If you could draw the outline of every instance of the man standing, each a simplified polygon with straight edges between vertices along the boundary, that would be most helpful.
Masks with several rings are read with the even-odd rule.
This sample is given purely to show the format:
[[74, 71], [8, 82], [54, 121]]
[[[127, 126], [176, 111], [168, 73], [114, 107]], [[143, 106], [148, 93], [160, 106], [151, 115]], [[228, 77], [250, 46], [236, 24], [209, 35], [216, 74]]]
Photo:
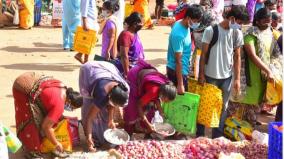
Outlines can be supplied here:
[[[200, 62], [199, 77], [199, 83], [203, 84], [206, 82], [215, 85], [222, 90], [223, 100], [223, 107], [219, 124], [219, 128], [213, 128], [212, 133], [212, 138], [216, 138], [222, 136], [223, 134], [224, 123], [227, 116], [227, 108], [232, 81], [232, 75], [234, 73], [233, 86], [236, 91], [239, 91], [240, 87], [240, 70], [241, 66], [240, 51], [243, 44], [243, 36], [241, 30], [241, 24], [246, 21], [248, 21], [249, 17], [245, 6], [240, 5], [238, 6], [234, 6], [227, 14], [222, 22], [217, 25], [218, 35], [217, 33], [218, 38], [215, 44], [210, 48], [209, 48], [212, 38], [213, 40], [213, 35], [216, 30], [211, 26], [207, 27], [203, 35], [202, 44], [202, 53]], [[197, 136], [204, 136], [204, 126], [200, 124], [197, 124]]]
[[189, 73], [189, 63], [191, 52], [191, 41], [190, 28], [194, 29], [198, 28], [200, 22], [203, 15], [203, 10], [201, 6], [199, 5], [194, 4], [188, 8], [184, 17], [182, 20], [176, 22], [173, 27], [169, 37], [169, 41], [167, 57], [167, 75], [170, 80], [177, 86], [178, 94], [184, 94], [185, 91], [187, 91], [187, 77]]

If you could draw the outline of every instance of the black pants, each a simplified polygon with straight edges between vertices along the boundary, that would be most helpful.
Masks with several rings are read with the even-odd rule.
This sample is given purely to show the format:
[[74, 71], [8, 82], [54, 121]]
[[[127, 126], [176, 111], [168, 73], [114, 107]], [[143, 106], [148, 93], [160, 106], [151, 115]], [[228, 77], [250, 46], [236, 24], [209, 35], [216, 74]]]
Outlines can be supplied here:
[[275, 119], [275, 121], [279, 122], [282, 121], [283, 115], [282, 116], [283, 108], [283, 104], [282, 106], [283, 102], [281, 102], [277, 107]]
[[[176, 71], [168, 67], [167, 68], [167, 76], [169, 80], [173, 82], [176, 87], [178, 84], [176, 75]], [[188, 89], [188, 80], [187, 75], [183, 75], [182, 79], [183, 77], [183, 80], [184, 88], [187, 93]]]

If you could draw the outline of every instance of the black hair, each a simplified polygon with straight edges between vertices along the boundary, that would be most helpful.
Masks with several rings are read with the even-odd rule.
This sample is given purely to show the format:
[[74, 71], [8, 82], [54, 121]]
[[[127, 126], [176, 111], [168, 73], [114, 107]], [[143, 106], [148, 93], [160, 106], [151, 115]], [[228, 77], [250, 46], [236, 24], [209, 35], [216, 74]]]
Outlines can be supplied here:
[[71, 105], [75, 108], [79, 108], [82, 107], [83, 103], [83, 98], [80, 94], [79, 92], [73, 90], [73, 88], [69, 87], [68, 89], [67, 87], [66, 93], [66, 97], [69, 101], [70, 100]]
[[125, 22], [128, 26], [132, 26], [138, 23], [141, 23], [142, 21], [142, 17], [138, 12], [134, 12], [127, 17], [125, 19], [124, 24]]
[[160, 86], [160, 90], [159, 91], [160, 95], [167, 98], [171, 101], [175, 99], [176, 97], [177, 92], [176, 87], [171, 83], [167, 83], [169, 84], [163, 84]]
[[211, 9], [213, 5], [211, 0], [200, 0], [200, 5], [203, 6], [207, 5], [210, 6]]
[[233, 16], [235, 19], [244, 21], [245, 22], [249, 21], [249, 15], [247, 10], [245, 6], [243, 5], [235, 5], [237, 6], [232, 6], [231, 10], [226, 13], [225, 12], [225, 16], [227, 19]]
[[275, 12], [270, 13], [272, 14], [272, 20], [278, 20], [280, 17], [279, 13]]
[[270, 10], [266, 8], [262, 8], [258, 10], [254, 16], [253, 25], [253, 26], [257, 26], [256, 22], [262, 19], [270, 18], [272, 15]]
[[108, 10], [109, 10], [113, 13], [119, 10], [120, 7], [117, 1], [109, 0], [107, 2], [106, 0], [103, 4], [103, 7]]
[[118, 85], [114, 86], [111, 90], [109, 94], [110, 100], [115, 104], [120, 105], [118, 106], [123, 106], [127, 103], [128, 99], [128, 90], [123, 84], [119, 83]]
[[188, 7], [184, 16], [184, 18], [190, 17], [192, 19], [201, 19], [203, 15], [204, 10], [203, 9], [201, 6], [202, 5], [194, 4]]
[[271, 6], [276, 4], [277, 2], [277, 0], [267, 0], [264, 2], [265, 6]]

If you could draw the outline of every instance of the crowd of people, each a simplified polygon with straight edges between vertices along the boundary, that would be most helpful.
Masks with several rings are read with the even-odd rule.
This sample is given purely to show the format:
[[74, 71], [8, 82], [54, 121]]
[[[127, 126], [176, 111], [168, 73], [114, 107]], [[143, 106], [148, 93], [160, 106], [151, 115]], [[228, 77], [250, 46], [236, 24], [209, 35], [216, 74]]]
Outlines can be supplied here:
[[[198, 3], [190, 3], [185, 0], [179, 1], [174, 14], [176, 21], [171, 28], [168, 43], [166, 70], [166, 75], [162, 74], [145, 60], [143, 45], [138, 33], [143, 27], [152, 29], [153, 25], [148, 9], [148, 0], [134, 0], [134, 11], [127, 17], [123, 18], [124, 9], [123, 2], [111, 0], [103, 2], [101, 14], [99, 19], [95, 0], [63, 0], [63, 15], [62, 19], [63, 45], [64, 50], [73, 50], [75, 29], [81, 25], [86, 32], [91, 29], [102, 35], [102, 46], [100, 55], [95, 55], [94, 60], [88, 62], [89, 56], [78, 52], [74, 57], [82, 64], [79, 75], [79, 93], [67, 87], [60, 81], [47, 76], [31, 73], [25, 73], [16, 79], [13, 86], [13, 93], [15, 104], [17, 134], [27, 150], [34, 156], [38, 155], [41, 139], [43, 134], [56, 146], [56, 150], [63, 151], [62, 144], [55, 139], [53, 126], [60, 120], [64, 110], [81, 108], [82, 122], [89, 151], [96, 151], [96, 148], [108, 143], [104, 140], [103, 134], [106, 129], [117, 127], [117, 121], [130, 135], [136, 132], [150, 134], [155, 131], [150, 121], [154, 116], [156, 109], [164, 117], [161, 104], [175, 100], [177, 94], [181, 95], [188, 91], [188, 77], [194, 77], [201, 85], [208, 83], [216, 86], [222, 91], [223, 103], [219, 127], [212, 130], [212, 138], [216, 138], [224, 135], [224, 126], [226, 118], [233, 114], [238, 109], [243, 109], [242, 119], [247, 121], [254, 126], [258, 124], [257, 115], [263, 107], [275, 107], [266, 105], [265, 91], [267, 82], [275, 82], [276, 73], [282, 77], [282, 29], [281, 25], [282, 1], [270, 0], [263, 1], [255, 0], [230, 1], [202, 0]], [[21, 14], [28, 14], [29, 8], [26, 4], [24, 10], [20, 10], [20, 26], [26, 28], [33, 18], [28, 16], [21, 18]], [[197, 123], [196, 137], [205, 136], [205, 126]], [[156, 14], [159, 18], [164, 4], [163, 0], [157, 0]], [[276, 120], [282, 121], [282, 102], [278, 104]], [[279, 65], [279, 71], [275, 72], [271, 69], [271, 65]], [[234, 96], [242, 96], [236, 100], [229, 100]], [[29, 142], [32, 135], [34, 142]], [[196, 60], [199, 55], [200, 59]]]

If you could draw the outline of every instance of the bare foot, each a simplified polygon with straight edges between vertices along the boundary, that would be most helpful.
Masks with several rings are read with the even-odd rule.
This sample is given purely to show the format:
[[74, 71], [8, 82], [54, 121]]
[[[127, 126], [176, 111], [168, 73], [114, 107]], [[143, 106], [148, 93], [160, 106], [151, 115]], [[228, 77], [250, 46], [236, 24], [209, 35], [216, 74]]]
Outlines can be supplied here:
[[82, 58], [82, 54], [80, 53], [78, 53], [73, 57], [82, 64], [83, 64]]
[[88, 61], [88, 55], [85, 55], [84, 58], [84, 62], [82, 63], [87, 63]]

